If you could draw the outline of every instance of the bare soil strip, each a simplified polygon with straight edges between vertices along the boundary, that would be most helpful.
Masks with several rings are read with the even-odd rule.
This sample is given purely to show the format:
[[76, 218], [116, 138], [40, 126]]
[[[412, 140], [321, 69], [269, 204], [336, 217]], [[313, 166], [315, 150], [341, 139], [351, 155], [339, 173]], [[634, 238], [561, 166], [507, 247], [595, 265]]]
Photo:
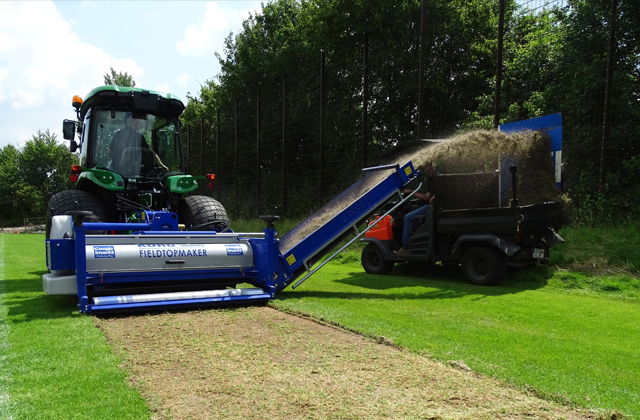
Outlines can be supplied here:
[[446, 365], [392, 346], [377, 343], [370, 339], [265, 307], [246, 308], [94, 319], [121, 357], [132, 382], [149, 401], [156, 419], [276, 418], [297, 419], [361, 419], [365, 418], [440, 419], [578, 419], [599, 418], [596, 412], [562, 407], [523, 393], [498, 381]]

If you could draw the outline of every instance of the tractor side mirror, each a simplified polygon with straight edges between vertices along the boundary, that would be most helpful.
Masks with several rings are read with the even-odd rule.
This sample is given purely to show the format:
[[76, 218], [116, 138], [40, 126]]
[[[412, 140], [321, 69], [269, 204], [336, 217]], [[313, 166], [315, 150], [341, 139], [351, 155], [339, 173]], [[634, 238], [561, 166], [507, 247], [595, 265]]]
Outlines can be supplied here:
[[70, 143], [69, 149], [72, 153], [76, 151], [78, 148], [78, 144], [73, 140], [71, 140]]
[[74, 139], [76, 128], [76, 122], [72, 120], [64, 120], [63, 123], [63, 137], [65, 140], [69, 140], [73, 143], [74, 143]]

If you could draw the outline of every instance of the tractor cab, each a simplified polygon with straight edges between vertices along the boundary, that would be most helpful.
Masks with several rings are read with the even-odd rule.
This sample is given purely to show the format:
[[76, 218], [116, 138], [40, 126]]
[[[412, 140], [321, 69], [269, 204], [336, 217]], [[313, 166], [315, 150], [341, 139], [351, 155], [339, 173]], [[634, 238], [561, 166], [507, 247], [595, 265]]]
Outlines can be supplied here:
[[63, 124], [63, 137], [70, 142], [70, 150], [78, 153], [79, 165], [74, 165], [70, 177], [75, 184], [73, 189], [54, 194], [47, 207], [48, 221], [55, 215], [64, 214], [68, 211], [92, 211], [94, 221], [123, 223], [138, 220], [140, 211], [155, 211], [166, 210], [176, 214], [186, 229], [212, 230], [228, 219], [223, 206], [211, 197], [192, 194], [198, 189], [198, 180], [208, 180], [211, 189], [214, 174], [194, 176], [186, 173], [183, 157], [179, 118], [185, 107], [180, 99], [171, 94], [133, 88], [108, 85], [96, 88], [90, 91], [83, 101], [78, 95], [73, 98], [72, 104], [77, 114], [77, 120], [65, 120]]
[[[113, 86], [104, 86], [92, 90], [84, 101], [78, 97], [74, 98], [74, 105], [78, 114], [78, 122], [65, 120], [64, 138], [71, 141], [71, 151], [79, 150], [80, 165], [84, 170], [91, 169], [107, 170], [122, 178], [123, 183], [158, 180], [167, 176], [184, 174], [180, 129], [178, 117], [185, 107], [178, 98], [172, 95], [138, 89]], [[74, 132], [79, 132], [78, 143], [74, 138]]]
[[89, 141], [85, 150], [80, 150], [81, 166], [106, 169], [119, 173], [124, 178], [128, 180], [143, 179], [156, 179], [168, 175], [183, 174], [183, 168], [178, 120], [174, 118], [169, 118], [147, 113], [124, 111], [113, 111], [106, 109], [94, 108], [89, 118], [92, 122], [89, 126]]

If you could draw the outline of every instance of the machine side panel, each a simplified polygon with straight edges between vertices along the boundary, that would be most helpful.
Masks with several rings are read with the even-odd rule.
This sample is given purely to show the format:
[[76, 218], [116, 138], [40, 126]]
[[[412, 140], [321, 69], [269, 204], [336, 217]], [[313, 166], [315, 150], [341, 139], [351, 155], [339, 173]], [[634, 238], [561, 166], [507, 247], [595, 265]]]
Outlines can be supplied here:
[[515, 233], [517, 229], [516, 211], [512, 208], [503, 208], [470, 209], [454, 210], [445, 210], [438, 213], [437, 224], [437, 232], [444, 235], [451, 234], [480, 233]]
[[204, 243], [178, 244], [169, 242], [164, 244], [141, 243], [134, 245], [115, 244], [111, 245], [86, 245], [87, 272], [112, 271], [140, 271], [163, 268], [175, 270], [184, 270], [200, 268], [254, 267], [253, 252], [248, 243], [242, 242], [227, 244], [208, 244]]
[[51, 239], [46, 241], [47, 259], [48, 268], [53, 271], [58, 270], [71, 270], [75, 269], [75, 265], [74, 244], [72, 240], [68, 239]]

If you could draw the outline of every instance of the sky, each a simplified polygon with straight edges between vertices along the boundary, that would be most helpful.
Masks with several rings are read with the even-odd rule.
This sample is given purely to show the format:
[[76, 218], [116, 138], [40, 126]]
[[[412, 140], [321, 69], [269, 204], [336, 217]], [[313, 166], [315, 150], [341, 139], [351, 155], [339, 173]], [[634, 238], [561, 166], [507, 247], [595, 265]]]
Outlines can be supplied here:
[[112, 67], [117, 71], [133, 75], [137, 87], [173, 93], [187, 103], [187, 93], [198, 95], [201, 84], [217, 75], [221, 69], [214, 52], [223, 54], [224, 40], [232, 31], [235, 35], [241, 31], [243, 20], [262, 9], [259, 1], [149, 1], [0, 1], [0, 148], [10, 144], [20, 148], [39, 131], [50, 129], [62, 144], [62, 120], [76, 118], [71, 104], [73, 95], [84, 97], [93, 88], [104, 84], [104, 76]]

